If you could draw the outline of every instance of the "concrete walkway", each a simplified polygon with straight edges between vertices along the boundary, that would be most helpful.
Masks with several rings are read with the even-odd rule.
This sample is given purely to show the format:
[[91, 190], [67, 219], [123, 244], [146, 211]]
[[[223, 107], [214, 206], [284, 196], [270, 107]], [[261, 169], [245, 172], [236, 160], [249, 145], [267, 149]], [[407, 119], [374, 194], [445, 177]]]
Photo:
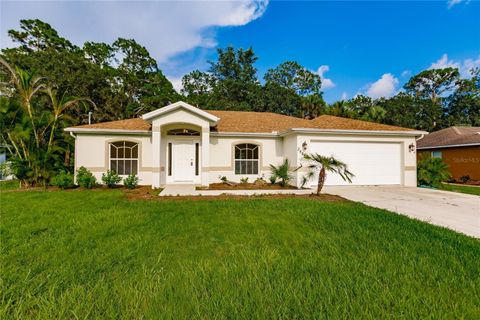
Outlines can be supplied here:
[[191, 184], [171, 184], [173, 185], [168, 185], [161, 191], [159, 195], [162, 196], [187, 196], [196, 195], [195, 185]]
[[384, 209], [401, 214], [460, 232], [473, 237], [480, 238], [480, 197], [472, 195], [421, 188], [392, 186], [348, 186], [334, 187], [326, 186], [322, 192], [337, 195], [353, 201], [361, 202], [370, 206]]

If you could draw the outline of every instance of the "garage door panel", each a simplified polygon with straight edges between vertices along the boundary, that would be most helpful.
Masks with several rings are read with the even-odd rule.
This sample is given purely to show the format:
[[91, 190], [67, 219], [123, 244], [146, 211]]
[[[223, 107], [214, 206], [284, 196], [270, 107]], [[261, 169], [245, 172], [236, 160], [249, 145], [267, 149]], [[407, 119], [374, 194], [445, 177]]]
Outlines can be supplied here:
[[[309, 147], [309, 152], [316, 153], [327, 156], [332, 156], [346, 163], [349, 169], [355, 176], [352, 180], [352, 185], [376, 185], [401, 184], [401, 147], [400, 143], [370, 143], [348, 142], [313, 142]], [[326, 185], [348, 185], [349, 183], [344, 181], [339, 175], [332, 173], [327, 173]], [[316, 179], [312, 181], [312, 185], [316, 185]]]

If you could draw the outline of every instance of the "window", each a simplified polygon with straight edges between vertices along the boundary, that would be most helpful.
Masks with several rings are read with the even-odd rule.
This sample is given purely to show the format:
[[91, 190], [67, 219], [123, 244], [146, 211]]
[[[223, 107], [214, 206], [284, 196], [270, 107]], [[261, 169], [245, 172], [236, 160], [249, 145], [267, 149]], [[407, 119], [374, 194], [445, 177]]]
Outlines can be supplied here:
[[189, 129], [173, 129], [168, 131], [167, 130], [167, 135], [186, 136], [199, 136], [201, 132]]
[[133, 142], [125, 141], [120, 141], [118, 142], [114, 142], [110, 144], [110, 170], [115, 171], [118, 175], [123, 175], [138, 174], [138, 159], [139, 155], [138, 148], [138, 144]]
[[259, 160], [259, 149], [258, 145], [252, 144], [239, 144], [235, 146], [235, 174], [258, 174]]
[[431, 154], [432, 157], [435, 158], [440, 158], [441, 160], [442, 156], [442, 152], [440, 151], [432, 151]]

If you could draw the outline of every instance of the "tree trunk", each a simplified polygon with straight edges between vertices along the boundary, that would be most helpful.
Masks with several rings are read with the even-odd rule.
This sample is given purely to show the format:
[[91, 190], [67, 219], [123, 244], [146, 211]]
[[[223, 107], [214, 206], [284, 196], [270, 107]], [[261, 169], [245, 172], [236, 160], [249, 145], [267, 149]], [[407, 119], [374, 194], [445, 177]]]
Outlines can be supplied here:
[[317, 190], [317, 196], [321, 194], [320, 193], [324, 185], [326, 175], [325, 168], [322, 167], [322, 168], [319, 173], [318, 179]]

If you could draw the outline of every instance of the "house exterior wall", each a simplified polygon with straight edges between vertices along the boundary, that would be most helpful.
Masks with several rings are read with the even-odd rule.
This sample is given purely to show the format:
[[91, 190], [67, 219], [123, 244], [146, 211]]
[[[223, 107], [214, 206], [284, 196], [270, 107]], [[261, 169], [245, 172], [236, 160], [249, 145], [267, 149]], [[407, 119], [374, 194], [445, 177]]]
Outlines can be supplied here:
[[109, 143], [117, 141], [131, 141], [139, 144], [139, 162], [138, 175], [141, 185], [152, 185], [151, 175], [152, 169], [152, 145], [150, 135], [143, 136], [135, 135], [114, 135], [92, 134], [77, 134], [75, 141], [75, 171], [82, 166], [85, 167], [93, 173], [99, 182], [101, 182], [101, 177], [109, 168]]
[[[225, 176], [231, 181], [239, 182], [240, 178], [247, 177], [252, 183], [256, 178], [264, 176], [266, 180], [270, 175], [270, 164], [277, 165], [283, 163], [283, 138], [279, 137], [251, 137], [239, 136], [228, 137], [210, 136], [210, 155], [209, 182], [212, 183], [220, 182], [219, 176]], [[242, 143], [249, 143], [258, 145], [260, 149], [259, 156], [259, 173], [251, 175], [236, 175], [234, 164], [234, 146]]]
[[458, 179], [463, 176], [470, 176], [471, 179], [476, 180], [480, 180], [480, 146], [468, 146], [464, 147], [436, 148], [419, 150], [419, 157], [423, 154], [430, 154], [435, 151], [440, 151], [442, 154], [442, 159], [449, 167], [451, 174], [454, 179]]
[[[187, 125], [192, 128], [202, 129], [201, 137], [196, 137], [201, 145], [200, 155], [201, 159], [201, 180], [194, 182], [203, 185], [220, 181], [218, 176], [226, 176], [229, 180], [238, 182], [242, 177], [248, 177], [250, 182], [263, 175], [267, 180], [270, 175], [269, 164], [280, 165], [285, 158], [289, 159], [292, 171], [296, 169], [302, 164], [300, 150], [304, 141], [308, 145], [315, 141], [383, 142], [392, 142], [400, 144], [402, 151], [401, 167], [402, 177], [402, 185], [409, 186], [416, 186], [416, 157], [415, 152], [409, 152], [409, 144], [415, 145], [415, 137], [366, 135], [358, 134], [290, 134], [283, 137], [277, 137], [257, 135], [220, 136], [209, 132], [208, 122], [193, 116], [192, 120], [188, 111], [184, 114], [178, 115], [160, 122], [154, 122], [152, 127], [154, 131], [151, 135], [125, 134], [102, 134], [80, 133], [76, 134], [75, 151], [75, 170], [82, 166], [90, 170], [100, 182], [101, 175], [109, 169], [109, 143], [115, 141], [131, 141], [139, 143], [140, 154], [138, 174], [141, 185], [164, 185], [169, 182], [166, 175], [167, 157], [167, 142], [176, 137], [167, 136], [166, 131], [179, 125], [186, 126], [183, 121], [198, 121]], [[234, 168], [234, 146], [240, 143], [252, 143], [260, 146], [259, 173], [255, 175], [236, 175]], [[292, 172], [293, 177], [292, 184], [299, 186], [307, 170], [303, 167]], [[159, 162], [155, 162], [155, 155], [158, 151]], [[209, 141], [207, 149], [205, 147], [205, 141]], [[155, 141], [155, 129], [158, 134]], [[182, 122], [174, 121], [181, 118]]]

